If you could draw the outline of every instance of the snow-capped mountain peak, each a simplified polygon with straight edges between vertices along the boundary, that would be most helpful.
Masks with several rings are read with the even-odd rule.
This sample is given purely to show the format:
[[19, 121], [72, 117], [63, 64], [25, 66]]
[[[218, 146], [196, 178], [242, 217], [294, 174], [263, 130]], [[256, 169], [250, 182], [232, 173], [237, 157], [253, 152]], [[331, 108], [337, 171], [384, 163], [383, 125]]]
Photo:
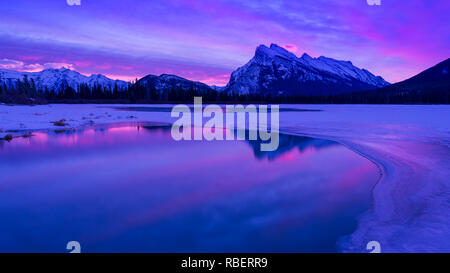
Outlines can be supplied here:
[[380, 77], [374, 75], [365, 69], [361, 69], [355, 66], [349, 61], [342, 61], [322, 56], [314, 58], [305, 53], [299, 58], [291, 52], [275, 44], [271, 44], [270, 47], [263, 45], [258, 46], [255, 52], [255, 55], [248, 63], [234, 71], [226, 88], [227, 91], [240, 94], [245, 94], [259, 92], [263, 92], [276, 95], [285, 94], [290, 95], [325, 94], [361, 90], [376, 88], [385, 86], [389, 84]]
[[264, 45], [262, 45], [258, 46], [255, 52], [255, 58], [257, 61], [261, 61], [262, 63], [274, 61], [272, 60], [276, 59], [285, 59], [291, 61], [292, 61], [298, 58], [294, 55], [294, 54], [279, 46], [275, 44], [271, 44], [269, 48]]
[[302, 60], [307, 61], [312, 61], [313, 59], [311, 56], [306, 53], [303, 53], [303, 55], [301, 57]]
[[75, 91], [82, 83], [92, 87], [96, 85], [111, 90], [117, 85], [121, 89], [127, 86], [129, 83], [119, 80], [113, 80], [101, 74], [93, 74], [88, 77], [79, 73], [79, 72], [63, 67], [58, 69], [46, 69], [39, 72], [23, 72], [8, 70], [0, 70], [0, 83], [4, 83], [9, 86], [16, 84], [17, 80], [23, 81], [26, 77], [28, 81], [33, 81], [37, 89], [46, 90], [44, 89], [58, 91], [67, 86], [72, 87]]

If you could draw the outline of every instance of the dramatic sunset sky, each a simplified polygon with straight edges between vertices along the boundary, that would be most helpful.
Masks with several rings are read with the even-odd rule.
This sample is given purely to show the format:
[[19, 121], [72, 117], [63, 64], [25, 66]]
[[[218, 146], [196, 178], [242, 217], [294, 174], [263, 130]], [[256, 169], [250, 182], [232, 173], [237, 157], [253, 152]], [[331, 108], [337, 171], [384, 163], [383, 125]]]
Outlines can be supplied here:
[[304, 51], [314, 57], [323, 56], [352, 61], [356, 66], [367, 69], [391, 82], [403, 80], [449, 57], [450, 33], [450, 0], [381, 0], [381, 6], [369, 6], [365, 0], [300, 0], [292, 1], [264, 0], [107, 0], [81, 0], [81, 5], [68, 5], [66, 0], [15, 0], [2, 2], [0, 6], [0, 68], [24, 71], [39, 71], [45, 68], [66, 66], [84, 74], [101, 73], [113, 78], [129, 80], [149, 74], [169, 73], [211, 84], [223, 85], [227, 83], [231, 72], [248, 61], [253, 55], [257, 45], [275, 43], [286, 48], [300, 56]]

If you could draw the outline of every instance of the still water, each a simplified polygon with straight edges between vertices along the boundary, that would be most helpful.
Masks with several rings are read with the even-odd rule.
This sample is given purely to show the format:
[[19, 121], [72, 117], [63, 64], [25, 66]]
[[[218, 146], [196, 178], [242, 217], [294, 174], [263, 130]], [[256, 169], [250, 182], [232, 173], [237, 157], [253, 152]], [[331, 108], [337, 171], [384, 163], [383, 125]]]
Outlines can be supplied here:
[[357, 216], [370, 208], [371, 190], [379, 177], [378, 170], [373, 163], [336, 142], [296, 136], [280, 135], [280, 146], [276, 152], [259, 152], [260, 143], [244, 141], [173, 141], [167, 128], [137, 125], [108, 126], [68, 132], [35, 132], [33, 137], [16, 139], [10, 142], [0, 142], [0, 252], [68, 252], [65, 245], [70, 241], [79, 241], [83, 252], [336, 252], [338, 239], [355, 231]]

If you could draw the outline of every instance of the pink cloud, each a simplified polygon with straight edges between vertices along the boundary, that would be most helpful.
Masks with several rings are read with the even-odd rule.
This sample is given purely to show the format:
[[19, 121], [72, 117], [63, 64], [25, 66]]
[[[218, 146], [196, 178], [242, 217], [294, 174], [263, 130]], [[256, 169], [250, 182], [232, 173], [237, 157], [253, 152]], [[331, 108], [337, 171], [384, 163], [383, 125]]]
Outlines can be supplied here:
[[281, 45], [281, 47], [285, 48], [285, 49], [294, 53], [297, 53], [299, 49], [296, 45], [291, 44], [287, 44], [285, 45]]
[[31, 1], [17, 0], [13, 6], [1, 5], [0, 11], [3, 15], [0, 30], [0, 58], [19, 61], [24, 63], [0, 62], [0, 67], [15, 67], [32, 71], [50, 66], [71, 65], [80, 72], [86, 74], [98, 73], [112, 75], [128, 79], [149, 74], [174, 74], [191, 79], [222, 85], [226, 83], [231, 72], [248, 61], [259, 44], [276, 43], [300, 56], [304, 52], [316, 57], [321, 55], [343, 60], [350, 60], [356, 65], [394, 82], [408, 78], [448, 57], [450, 1], [400, 0], [383, 1], [381, 6], [368, 6], [365, 0], [351, 1], [306, 0], [299, 1], [237, 0], [189, 0], [145, 1], [92, 1], [83, 7], [82, 12], [55, 5], [50, 1]]
[[3, 69], [14, 70], [24, 72], [38, 72], [49, 68], [58, 69], [64, 67], [70, 69], [74, 69], [73, 65], [72, 64], [64, 63], [47, 63], [41, 64], [37, 63], [31, 64], [27, 64], [21, 61], [8, 59], [1, 59], [0, 62], [0, 68]]

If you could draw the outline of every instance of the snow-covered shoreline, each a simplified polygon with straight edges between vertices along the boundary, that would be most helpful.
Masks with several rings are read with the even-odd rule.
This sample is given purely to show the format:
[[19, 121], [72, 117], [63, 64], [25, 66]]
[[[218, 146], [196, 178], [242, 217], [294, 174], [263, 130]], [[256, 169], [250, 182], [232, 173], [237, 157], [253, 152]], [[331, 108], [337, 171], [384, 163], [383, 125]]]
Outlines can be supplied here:
[[[283, 105], [279, 107], [320, 110], [312, 112], [280, 112], [280, 131], [293, 134], [319, 137], [336, 141], [361, 154], [379, 166], [384, 175], [373, 191], [373, 208], [358, 219], [358, 229], [352, 234], [340, 241], [339, 250], [345, 252], [366, 252], [365, 247], [368, 241], [380, 241], [382, 252], [450, 252], [450, 187], [449, 183], [450, 169], [448, 165], [450, 161], [450, 106], [446, 105], [308, 105]], [[115, 109], [126, 105], [60, 105], [20, 106], [12, 106], [0, 105], [0, 138], [8, 133], [18, 137], [25, 132], [40, 130], [57, 130], [102, 124], [125, 122], [156, 122], [169, 123], [174, 121], [169, 112], [142, 112]], [[68, 126], [57, 126], [52, 122], [64, 120]], [[131, 106], [152, 107], [148, 105], [129, 105]], [[162, 107], [171, 105], [157, 105], [153, 107]]]
[[358, 219], [358, 229], [352, 234], [340, 241], [339, 250], [345, 252], [366, 252], [366, 246], [369, 241], [379, 241], [383, 252], [450, 252], [450, 192], [449, 179], [450, 145], [449, 115], [450, 106], [394, 106], [358, 105], [356, 106], [324, 106], [333, 115], [325, 114], [329, 120], [321, 119], [302, 120], [290, 118], [284, 119], [293, 122], [288, 126], [281, 126], [283, 131], [335, 140], [382, 166], [383, 177], [373, 189], [373, 207]]

